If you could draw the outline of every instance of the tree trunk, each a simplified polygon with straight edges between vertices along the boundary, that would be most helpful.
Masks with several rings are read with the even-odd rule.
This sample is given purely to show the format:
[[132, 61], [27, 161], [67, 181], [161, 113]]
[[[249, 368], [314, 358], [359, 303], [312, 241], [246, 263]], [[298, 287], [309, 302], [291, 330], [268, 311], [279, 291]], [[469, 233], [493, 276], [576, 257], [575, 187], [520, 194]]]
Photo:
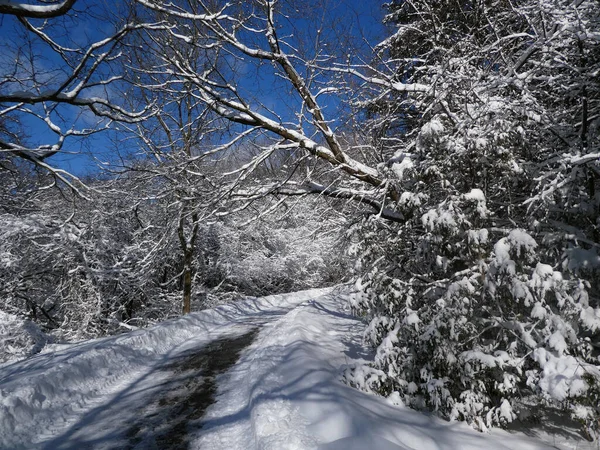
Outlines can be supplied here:
[[178, 229], [178, 234], [181, 247], [183, 254], [183, 271], [182, 275], [183, 293], [183, 315], [191, 312], [192, 273], [193, 269], [193, 260], [195, 244], [198, 233], [199, 224], [198, 226], [199, 218], [197, 212], [191, 213], [192, 222], [189, 241], [185, 236], [186, 208], [185, 204], [180, 213]]
[[192, 251], [185, 251], [184, 259], [183, 282], [183, 314], [191, 313], [191, 302], [192, 280]]

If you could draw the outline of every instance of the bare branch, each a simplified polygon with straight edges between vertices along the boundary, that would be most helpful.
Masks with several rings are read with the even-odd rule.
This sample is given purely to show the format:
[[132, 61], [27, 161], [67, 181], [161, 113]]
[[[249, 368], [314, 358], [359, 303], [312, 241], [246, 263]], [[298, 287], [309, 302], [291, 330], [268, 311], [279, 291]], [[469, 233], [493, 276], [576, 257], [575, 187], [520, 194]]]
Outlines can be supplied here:
[[77, 0], [65, 0], [61, 2], [53, 4], [48, 4], [48, 2], [36, 2], [41, 4], [22, 3], [9, 0], [0, 0], [0, 14], [7, 14], [22, 17], [44, 19], [57, 17], [65, 14], [71, 10]]

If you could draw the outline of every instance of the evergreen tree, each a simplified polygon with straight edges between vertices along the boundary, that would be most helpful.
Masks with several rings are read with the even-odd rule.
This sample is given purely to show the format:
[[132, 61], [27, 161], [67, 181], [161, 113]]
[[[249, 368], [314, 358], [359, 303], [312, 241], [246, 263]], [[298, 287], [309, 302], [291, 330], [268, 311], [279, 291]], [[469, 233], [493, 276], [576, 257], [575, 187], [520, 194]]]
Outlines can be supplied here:
[[597, 350], [600, 322], [597, 273], [600, 266], [597, 238], [599, 199], [595, 180], [598, 175], [600, 91], [600, 11], [596, 1], [507, 1], [461, 2], [419, 0], [390, 2], [387, 20], [397, 31], [378, 47], [388, 66], [395, 67], [395, 80], [429, 86], [428, 91], [381, 96], [368, 106], [375, 126], [389, 127], [374, 135], [396, 138], [389, 172], [397, 187], [400, 208], [406, 219], [405, 224], [384, 224], [372, 218], [356, 229], [363, 245], [357, 249], [364, 272], [354, 306], [371, 316], [367, 336], [377, 347], [377, 356], [370, 370], [358, 369], [347, 375], [351, 382], [386, 395], [397, 390], [408, 405], [437, 410], [442, 416], [476, 423], [480, 429], [513, 421], [521, 400], [527, 397], [565, 406], [589, 427], [598, 426], [600, 396], [600, 363]]

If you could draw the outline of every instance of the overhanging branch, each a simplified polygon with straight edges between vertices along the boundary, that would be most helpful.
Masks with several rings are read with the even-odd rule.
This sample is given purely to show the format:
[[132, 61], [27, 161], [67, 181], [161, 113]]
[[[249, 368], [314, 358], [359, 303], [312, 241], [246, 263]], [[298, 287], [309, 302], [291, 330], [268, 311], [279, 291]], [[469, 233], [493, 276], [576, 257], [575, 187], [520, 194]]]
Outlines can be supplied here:
[[74, 5], [77, 0], [65, 0], [61, 2], [53, 4], [38, 2], [43, 4], [16, 3], [16, 2], [9, 0], [0, 0], [0, 14], [7, 14], [22, 17], [44, 19], [57, 17], [66, 14]]
[[360, 192], [342, 188], [336, 188], [329, 186], [324, 186], [313, 182], [309, 182], [292, 188], [288, 186], [282, 186], [273, 191], [275, 193], [288, 196], [295, 196], [311, 194], [324, 195], [332, 198], [349, 200], [370, 206], [374, 209], [374, 213], [387, 220], [400, 223], [404, 223], [405, 219], [402, 213], [386, 207], [384, 204]]

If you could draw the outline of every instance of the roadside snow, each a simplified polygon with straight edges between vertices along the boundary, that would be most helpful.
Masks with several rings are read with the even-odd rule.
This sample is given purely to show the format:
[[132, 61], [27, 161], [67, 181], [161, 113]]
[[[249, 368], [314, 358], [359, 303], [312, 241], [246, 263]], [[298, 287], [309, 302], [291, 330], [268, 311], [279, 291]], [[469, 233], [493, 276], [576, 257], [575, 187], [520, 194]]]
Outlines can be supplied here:
[[[182, 352], [192, 347], [198, 347], [226, 335], [241, 334], [260, 323], [292, 310], [297, 304], [324, 293], [324, 290], [311, 290], [289, 295], [279, 295], [231, 303], [163, 323], [148, 329], [134, 331], [122, 335], [75, 344], [57, 351], [39, 354], [23, 361], [0, 365], [0, 449], [40, 448], [51, 441], [55, 448], [78, 448], [75, 444], [71, 447], [60, 439], [67, 440], [74, 436], [70, 426], [80, 427], [89, 413], [112, 401], [124, 391], [136, 387], [152, 373], [155, 366], [164, 364]], [[88, 433], [93, 433], [93, 424], [86, 423]], [[145, 383], [141, 383], [140, 390], [144, 390]]]
[[218, 398], [203, 417], [191, 419], [182, 425], [190, 449], [214, 450], [342, 450], [365, 449], [392, 450], [508, 449], [539, 450], [549, 448], [594, 448], [594, 444], [577, 441], [566, 442], [565, 433], [553, 434], [546, 443], [520, 434], [494, 430], [491, 434], [478, 433], [463, 423], [450, 423], [393, 404], [388, 400], [358, 391], [340, 382], [341, 369], [346, 365], [368, 357], [361, 344], [364, 325], [344, 311], [342, 298], [325, 290], [314, 290], [299, 293], [248, 300], [223, 306], [115, 337], [86, 342], [35, 356], [20, 362], [0, 366], [0, 449], [149, 448], [153, 440], [131, 440], [132, 423], [150, 431], [160, 418], [149, 422], [139, 415], [141, 405], [160, 415], [160, 400], [166, 385], [178, 381], [164, 368], [177, 364], [184, 356], [224, 337], [240, 336], [262, 326], [253, 342], [229, 371], [217, 376]]
[[48, 336], [42, 332], [34, 322], [22, 319], [6, 312], [0, 311], [0, 363], [20, 360], [39, 352], [50, 340]]

